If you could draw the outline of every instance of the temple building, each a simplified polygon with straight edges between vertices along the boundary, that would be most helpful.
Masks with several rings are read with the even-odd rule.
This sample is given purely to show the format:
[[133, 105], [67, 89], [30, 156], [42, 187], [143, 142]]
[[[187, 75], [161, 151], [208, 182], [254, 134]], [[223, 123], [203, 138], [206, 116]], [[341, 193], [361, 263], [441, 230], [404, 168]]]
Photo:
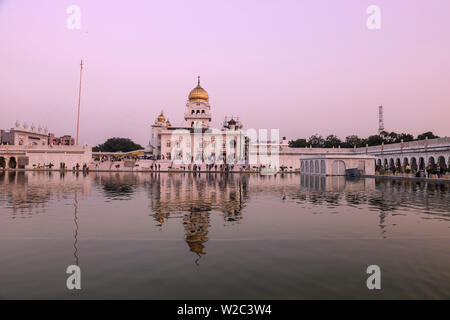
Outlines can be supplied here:
[[17, 120], [15, 126], [8, 131], [0, 130], [0, 169], [58, 169], [64, 164], [65, 169], [71, 169], [77, 166], [82, 167], [84, 164], [89, 165], [92, 161], [92, 148], [88, 146], [74, 146], [69, 136], [64, 137], [64, 144], [55, 145], [53, 142], [54, 135], [48, 135], [48, 129], [40, 126], [36, 128], [33, 124], [30, 128], [25, 122], [22, 126]]
[[28, 124], [24, 123], [22, 128], [18, 121], [15, 122], [15, 128], [11, 128], [9, 132], [4, 130], [0, 130], [0, 144], [5, 145], [30, 146], [44, 146], [48, 145], [48, 130], [45, 128], [44, 130], [40, 125], [37, 129], [33, 123], [29, 129]]
[[169, 160], [174, 161], [179, 160], [179, 164], [184, 163], [208, 163], [245, 164], [246, 150], [246, 140], [245, 133], [242, 129], [243, 125], [238, 118], [225, 119], [221, 129], [216, 129], [210, 128], [210, 123], [212, 118], [208, 92], [200, 85], [200, 77], [198, 77], [198, 85], [190, 91], [185, 107], [184, 118], [184, 125], [180, 126], [173, 126], [162, 112], [157, 116], [153, 125], [150, 144], [149, 143], [150, 150], [158, 160]]

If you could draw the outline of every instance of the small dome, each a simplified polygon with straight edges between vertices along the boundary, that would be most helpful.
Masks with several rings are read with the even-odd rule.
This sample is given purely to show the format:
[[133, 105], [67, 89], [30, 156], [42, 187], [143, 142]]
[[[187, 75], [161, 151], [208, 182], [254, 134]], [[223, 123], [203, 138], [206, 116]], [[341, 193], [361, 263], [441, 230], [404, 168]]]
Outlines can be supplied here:
[[170, 127], [171, 125], [170, 121], [168, 119], [166, 122], [166, 126]]
[[233, 119], [232, 119], [227, 123], [230, 125], [236, 125], [236, 121]]
[[166, 120], [165, 115], [164, 117], [163, 112], [160, 112], [162, 113], [158, 116], [157, 121], [160, 122], [165, 122]]
[[203, 89], [200, 84], [200, 77], [198, 77], [198, 86], [193, 89], [190, 91], [188, 99], [191, 101], [207, 101], [209, 100], [209, 96], [206, 90]]

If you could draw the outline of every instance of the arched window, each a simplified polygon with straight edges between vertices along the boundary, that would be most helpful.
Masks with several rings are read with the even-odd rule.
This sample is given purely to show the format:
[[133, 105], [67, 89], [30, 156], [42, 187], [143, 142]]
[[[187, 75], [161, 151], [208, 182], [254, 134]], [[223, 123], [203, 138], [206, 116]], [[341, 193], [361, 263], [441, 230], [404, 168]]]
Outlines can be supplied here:
[[345, 162], [341, 160], [335, 160], [332, 164], [332, 175], [345, 175], [345, 168], [346, 170]]
[[326, 170], [325, 165], [325, 160], [321, 160], [321, 166], [320, 170], [322, 174], [325, 174]]

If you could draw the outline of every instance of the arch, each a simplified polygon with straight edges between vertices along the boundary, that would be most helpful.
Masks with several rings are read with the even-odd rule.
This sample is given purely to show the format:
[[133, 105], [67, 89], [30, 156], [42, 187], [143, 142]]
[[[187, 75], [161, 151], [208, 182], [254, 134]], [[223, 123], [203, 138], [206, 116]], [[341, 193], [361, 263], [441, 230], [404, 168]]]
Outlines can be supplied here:
[[434, 173], [437, 169], [437, 167], [435, 159], [433, 156], [430, 156], [428, 159], [427, 167], [429, 166], [431, 167], [431, 171], [429, 172]]
[[300, 163], [300, 171], [303, 172], [304, 172], [304, 163], [303, 159]]
[[325, 160], [321, 160], [320, 173], [325, 174], [326, 172], [325, 164]]
[[411, 173], [411, 167], [409, 161], [410, 160], [406, 157], [404, 157], [402, 162], [401, 167], [402, 172], [407, 173]]
[[309, 161], [305, 161], [305, 172], [308, 173], [309, 173]]
[[377, 159], [376, 161], [376, 165], [381, 166], [381, 159]]
[[2, 169], [6, 168], [6, 159], [4, 157], [0, 157], [0, 168], [4, 168]]
[[319, 167], [319, 161], [317, 160], [316, 159], [314, 165], [315, 169], [314, 173], [315, 171], [315, 173], [319, 173], [320, 168]]
[[16, 161], [15, 157], [10, 157], [8, 165], [9, 168], [15, 169], [17, 165], [17, 161]]
[[388, 160], [386, 159], [384, 159], [383, 164], [384, 168], [387, 169], [388, 167]]
[[445, 157], [443, 156], [439, 156], [437, 162], [439, 168], [441, 168], [445, 170], [447, 169], [447, 165], [445, 161]]
[[332, 164], [332, 175], [345, 175], [345, 168], [346, 170], [345, 162], [341, 160], [335, 160]]
[[309, 172], [312, 173], [314, 172], [314, 168], [313, 161], [312, 160], [308, 161], [310, 162], [310, 168]]
[[419, 170], [425, 170], [425, 161], [423, 157], [420, 157], [419, 160]]
[[389, 167], [390, 169], [394, 168], [395, 163], [394, 165], [394, 159], [392, 158], [390, 158], [389, 163]]
[[411, 170], [416, 171], [418, 171], [418, 166], [417, 161], [415, 157], [412, 157], [411, 160]]

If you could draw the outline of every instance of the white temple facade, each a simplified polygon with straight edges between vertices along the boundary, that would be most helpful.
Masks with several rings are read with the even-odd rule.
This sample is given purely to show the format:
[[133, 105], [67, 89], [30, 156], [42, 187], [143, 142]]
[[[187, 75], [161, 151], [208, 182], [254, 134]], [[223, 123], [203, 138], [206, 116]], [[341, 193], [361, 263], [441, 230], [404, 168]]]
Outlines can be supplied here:
[[226, 119], [221, 129], [215, 129], [210, 127], [211, 117], [211, 106], [209, 102], [209, 96], [206, 90], [201, 87], [199, 77], [197, 86], [190, 91], [185, 107], [184, 120], [184, 125], [180, 126], [173, 126], [163, 113], [159, 114], [152, 126], [152, 131], [150, 143], [150, 149], [157, 160], [170, 160], [174, 167], [181, 166], [188, 164], [209, 164], [246, 165], [246, 150], [247, 146], [245, 134], [243, 130], [243, 124], [237, 119]]
[[4, 130], [0, 130], [0, 144], [5, 145], [30, 146], [44, 146], [48, 145], [48, 130], [46, 127], [45, 129], [40, 126], [36, 128], [33, 123], [30, 128], [28, 126], [25, 122], [22, 127], [18, 121], [15, 122], [15, 128], [11, 128], [9, 132]]

